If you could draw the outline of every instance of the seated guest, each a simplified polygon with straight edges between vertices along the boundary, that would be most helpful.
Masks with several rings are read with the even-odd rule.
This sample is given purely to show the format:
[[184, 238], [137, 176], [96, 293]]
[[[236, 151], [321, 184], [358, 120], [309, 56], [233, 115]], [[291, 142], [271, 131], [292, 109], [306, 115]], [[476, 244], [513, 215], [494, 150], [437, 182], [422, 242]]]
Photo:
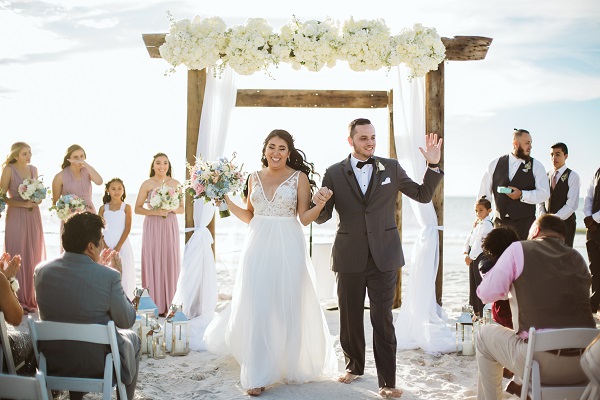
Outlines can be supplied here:
[[[514, 242], [519, 240], [517, 233], [511, 226], [504, 226], [495, 228], [483, 239], [482, 248], [484, 257], [479, 264], [479, 270], [483, 276], [494, 266], [506, 248]], [[494, 321], [508, 328], [513, 328], [511, 312], [508, 300], [498, 300], [493, 303], [491, 310]]]
[[18, 282], [15, 278], [21, 264], [20, 256], [16, 255], [12, 259], [8, 253], [4, 253], [0, 258], [0, 288], [0, 311], [4, 313], [4, 317], [7, 323], [16, 326], [20, 325], [24, 312], [17, 298], [17, 292], [19, 288]]
[[[501, 385], [504, 367], [522, 377], [527, 348], [528, 328], [542, 329], [584, 327], [595, 327], [589, 300], [591, 277], [585, 261], [579, 252], [567, 246], [564, 241], [566, 230], [564, 222], [558, 216], [547, 214], [537, 219], [530, 229], [529, 240], [515, 242], [506, 249], [495, 265], [485, 276], [477, 291], [479, 297], [486, 303], [509, 298], [512, 315], [514, 330], [498, 325], [484, 325], [479, 332], [476, 340], [478, 372], [478, 399], [502, 399]], [[586, 379], [579, 363], [579, 358], [565, 352], [560, 354], [543, 353], [538, 360], [544, 372], [546, 384], [568, 384], [580, 382]]]
[[[93, 324], [107, 324], [111, 319], [117, 327], [117, 339], [122, 367], [121, 378], [126, 387], [128, 399], [133, 400], [137, 381], [140, 352], [140, 338], [132, 331], [127, 329], [132, 327], [135, 321], [135, 310], [123, 291], [118, 259], [115, 252], [107, 249], [101, 252], [104, 223], [101, 217], [88, 211], [73, 216], [66, 221], [62, 230], [61, 238], [65, 252], [57, 258], [37, 266], [34, 275], [34, 282], [40, 318], [42, 320], [72, 323]], [[68, 350], [59, 342], [41, 342], [40, 349], [48, 357], [48, 375], [58, 375], [84, 377], [102, 377], [107, 346], [91, 343], [70, 343]], [[85, 393], [71, 392], [70, 399], [80, 399]]]

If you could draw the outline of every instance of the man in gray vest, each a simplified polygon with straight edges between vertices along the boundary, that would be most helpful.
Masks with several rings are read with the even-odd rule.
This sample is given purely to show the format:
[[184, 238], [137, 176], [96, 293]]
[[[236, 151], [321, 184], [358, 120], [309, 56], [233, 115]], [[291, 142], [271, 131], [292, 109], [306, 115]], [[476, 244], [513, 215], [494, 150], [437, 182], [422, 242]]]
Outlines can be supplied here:
[[568, 149], [566, 144], [560, 142], [551, 146], [551, 158], [553, 165], [553, 169], [547, 173], [550, 185], [550, 198], [544, 203], [538, 204], [538, 215], [543, 215], [549, 213], [554, 214], [565, 221], [566, 229], [566, 234], [565, 243], [572, 248], [576, 229], [576, 220], [575, 211], [577, 210], [579, 202], [580, 180], [579, 175], [575, 172], [566, 167], [566, 161], [568, 157]]
[[[486, 325], [481, 328], [476, 339], [478, 374], [478, 399], [502, 399], [503, 366], [519, 377], [523, 374], [529, 328], [544, 329], [582, 327], [595, 327], [589, 302], [590, 275], [584, 259], [578, 251], [565, 245], [564, 240], [566, 232], [564, 221], [555, 215], [547, 214], [538, 218], [531, 228], [528, 240], [513, 243], [505, 251], [491, 270], [485, 276], [476, 293], [485, 304], [506, 298], [511, 294], [509, 300], [512, 313], [514, 330], [498, 325]], [[579, 364], [578, 349], [557, 354], [545, 353], [540, 356], [539, 362], [548, 384], [567, 384], [580, 382], [586, 378]]]
[[482, 180], [478, 197], [479, 199], [484, 195], [489, 199], [494, 199], [495, 209], [494, 227], [505, 226], [511, 226], [516, 230], [521, 240], [525, 240], [532, 224], [535, 220], [536, 204], [545, 202], [550, 197], [550, 189], [548, 181], [543, 165], [538, 161], [530, 157], [532, 146], [532, 139], [530, 133], [523, 129], [515, 129], [513, 133], [513, 147], [511, 153], [498, 158], [491, 162]]
[[584, 202], [584, 223], [587, 229], [586, 242], [588, 257], [590, 264], [589, 266], [592, 277], [592, 291], [591, 302], [592, 312], [600, 311], [600, 169], [598, 169], [595, 174], [589, 187]]

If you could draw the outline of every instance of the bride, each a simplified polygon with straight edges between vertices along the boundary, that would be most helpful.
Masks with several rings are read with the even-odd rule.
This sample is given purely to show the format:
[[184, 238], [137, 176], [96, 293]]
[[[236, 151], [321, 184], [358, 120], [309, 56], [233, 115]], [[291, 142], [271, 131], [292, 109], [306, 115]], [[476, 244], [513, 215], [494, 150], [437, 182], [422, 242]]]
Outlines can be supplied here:
[[227, 352], [233, 355], [241, 366], [241, 384], [249, 395], [257, 396], [268, 386], [279, 382], [300, 383], [319, 379], [337, 373], [337, 363], [328, 328], [315, 291], [314, 273], [307, 251], [303, 231], [297, 219], [304, 225], [311, 223], [325, 206], [325, 200], [310, 209], [311, 191], [315, 184], [307, 177], [314, 167], [306, 161], [303, 151], [295, 148], [292, 136], [286, 130], [274, 130], [265, 138], [261, 161], [264, 168], [251, 174], [248, 184], [247, 208], [240, 208], [226, 196], [225, 201], [233, 214], [249, 225], [233, 292], [231, 307], [223, 311], [207, 328], [205, 338], [208, 350], [215, 352], [224, 338]]

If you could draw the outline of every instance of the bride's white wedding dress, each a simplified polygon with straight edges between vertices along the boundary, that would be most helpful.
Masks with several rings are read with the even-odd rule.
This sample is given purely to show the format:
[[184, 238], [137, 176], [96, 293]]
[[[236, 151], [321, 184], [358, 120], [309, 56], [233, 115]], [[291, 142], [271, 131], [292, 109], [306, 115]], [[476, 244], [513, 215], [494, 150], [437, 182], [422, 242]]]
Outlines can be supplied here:
[[300, 383], [330, 377], [337, 372], [337, 360], [332, 345], [329, 331], [316, 294], [314, 272], [306, 247], [303, 231], [296, 216], [298, 176], [300, 172], [296, 172], [278, 187], [271, 201], [266, 198], [258, 173], [254, 172], [252, 178], [252, 191], [249, 199], [254, 207], [254, 216], [250, 222], [232, 296], [232, 304], [210, 323], [205, 334], [207, 349], [212, 352], [232, 354], [241, 365], [241, 384], [244, 389], [263, 387], [279, 382]]

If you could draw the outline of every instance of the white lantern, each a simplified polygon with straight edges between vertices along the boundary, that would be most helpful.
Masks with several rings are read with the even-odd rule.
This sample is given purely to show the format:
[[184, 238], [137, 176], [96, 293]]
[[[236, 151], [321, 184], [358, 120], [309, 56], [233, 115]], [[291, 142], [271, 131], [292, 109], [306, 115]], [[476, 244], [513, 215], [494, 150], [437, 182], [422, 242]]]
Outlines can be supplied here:
[[135, 298], [133, 303], [137, 313], [142, 314], [148, 314], [153, 313], [154, 317], [158, 317], [158, 308], [157, 306], [150, 296], [148, 288], [136, 288], [134, 291]]
[[160, 324], [158, 322], [152, 326], [152, 340], [151, 338], [152, 346], [152, 355], [154, 359], [164, 359], [166, 356], [166, 347], [164, 339], [164, 333], [161, 328]]
[[471, 306], [462, 307], [462, 312], [456, 323], [456, 337], [457, 355], [467, 356], [471, 356], [475, 355], [475, 337], [478, 325], [478, 321], [474, 317], [473, 310]]
[[190, 352], [189, 345], [190, 327], [188, 319], [182, 311], [182, 305], [172, 305], [170, 308], [170, 312], [165, 322], [165, 339], [167, 343], [167, 348], [172, 356], [186, 355]]

